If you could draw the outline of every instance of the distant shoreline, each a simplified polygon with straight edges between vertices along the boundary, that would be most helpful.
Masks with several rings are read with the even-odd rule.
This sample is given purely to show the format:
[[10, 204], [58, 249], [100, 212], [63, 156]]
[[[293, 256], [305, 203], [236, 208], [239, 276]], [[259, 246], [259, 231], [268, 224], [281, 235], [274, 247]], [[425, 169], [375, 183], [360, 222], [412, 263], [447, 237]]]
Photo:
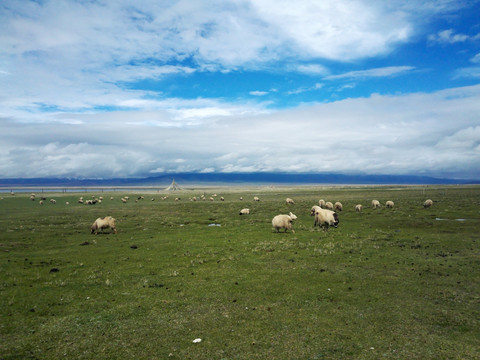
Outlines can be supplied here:
[[109, 192], [113, 193], [118, 192], [136, 192], [159, 193], [177, 193], [217, 189], [221, 190], [238, 191], [254, 189], [269, 190], [278, 190], [294, 188], [317, 188], [321, 189], [330, 188], [388, 188], [392, 187], [401, 188], [442, 188], [479, 186], [479, 184], [380, 184], [299, 184], [287, 184], [283, 183], [279, 184], [252, 183], [218, 184], [202, 184], [189, 184], [178, 190], [169, 190], [164, 186], [40, 186], [0, 186], [0, 193], [4, 194], [17, 193], [21, 194], [28, 193], [74, 193]]

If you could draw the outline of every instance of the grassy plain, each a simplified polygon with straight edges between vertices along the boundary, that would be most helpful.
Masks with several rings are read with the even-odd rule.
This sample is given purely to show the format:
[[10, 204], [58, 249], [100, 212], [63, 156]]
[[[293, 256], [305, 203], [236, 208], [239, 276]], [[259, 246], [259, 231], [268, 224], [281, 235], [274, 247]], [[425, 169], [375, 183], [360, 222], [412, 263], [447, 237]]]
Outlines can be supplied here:
[[[381, 187], [282, 187], [208, 188], [170, 193], [167, 200], [161, 201], [161, 193], [129, 193], [129, 203], [120, 203], [123, 192], [47, 194], [45, 205], [29, 200], [29, 194], [3, 194], [0, 206], [0, 359], [476, 359], [480, 358], [480, 186]], [[339, 227], [325, 232], [314, 228], [309, 209], [321, 199], [343, 202]], [[272, 216], [290, 211], [296, 214], [295, 233], [273, 233], [271, 226]], [[117, 218], [118, 234], [90, 235], [89, 227], [95, 219], [107, 215]], [[371, 199], [395, 201], [395, 208], [370, 209]], [[86, 198], [104, 196], [102, 204], [89, 206], [76, 203], [80, 195]], [[217, 192], [215, 201], [188, 201], [205, 193], [208, 197]], [[433, 207], [425, 210], [422, 205], [426, 198], [434, 199]], [[250, 216], [238, 216], [239, 209], [251, 208]], [[355, 213], [354, 205], [363, 203], [363, 213]], [[285, 205], [287, 195], [295, 200], [295, 205]], [[144, 195], [146, 199], [135, 202], [138, 195]], [[261, 202], [253, 202], [253, 196], [260, 196]], [[49, 198], [56, 198], [57, 204], [48, 203]]]

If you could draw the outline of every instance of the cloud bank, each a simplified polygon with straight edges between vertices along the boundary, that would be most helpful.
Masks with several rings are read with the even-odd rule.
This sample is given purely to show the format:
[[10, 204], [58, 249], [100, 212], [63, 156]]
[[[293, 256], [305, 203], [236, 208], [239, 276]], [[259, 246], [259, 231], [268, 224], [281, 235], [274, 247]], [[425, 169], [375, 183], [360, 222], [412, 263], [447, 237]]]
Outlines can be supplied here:
[[259, 171], [306, 172], [337, 172], [367, 174], [420, 174], [432, 176], [477, 179], [480, 175], [480, 85], [435, 92], [393, 96], [373, 95], [367, 98], [347, 99], [330, 103], [321, 103], [285, 110], [265, 110], [238, 103], [236, 107], [216, 102], [214, 111], [207, 111], [203, 117], [194, 117], [195, 121], [179, 121], [177, 113], [168, 111], [145, 112], [139, 111], [96, 114], [52, 114], [43, 118], [43, 122], [20, 122], [3, 118], [0, 139], [0, 173], [5, 177], [23, 177], [27, 168], [28, 177], [46, 176], [100, 178], [142, 176], [150, 176], [163, 172], [255, 172]]

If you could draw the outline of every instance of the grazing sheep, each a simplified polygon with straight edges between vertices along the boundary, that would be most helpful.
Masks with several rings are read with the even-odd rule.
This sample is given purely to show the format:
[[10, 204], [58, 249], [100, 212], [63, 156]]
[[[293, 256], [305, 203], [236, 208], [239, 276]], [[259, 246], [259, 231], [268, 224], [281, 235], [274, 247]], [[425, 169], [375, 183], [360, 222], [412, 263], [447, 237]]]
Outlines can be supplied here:
[[325, 209], [319, 208], [321, 209], [316, 209], [315, 214], [314, 226], [320, 225], [319, 226], [324, 228], [324, 230], [328, 230], [329, 226], [333, 226], [336, 228], [338, 225], [339, 221], [338, 214], [335, 212], [331, 210]]
[[111, 228], [116, 235], [117, 232], [115, 222], [117, 220], [110, 216], [108, 216], [104, 218], [97, 218], [91, 227], [91, 234], [98, 234], [99, 231], [102, 231], [103, 234], [103, 229], [110, 228]]
[[42, 200], [38, 203], [41, 205], [43, 205], [44, 201]]
[[67, 205], [71, 204], [67, 201], [66, 204]]
[[394, 206], [394, 202], [392, 201], [386, 201], [386, 205], [385, 203], [386, 208], [393, 208]]
[[259, 197], [255, 196], [254, 199], [254, 201], [260, 201]]
[[363, 205], [359, 204], [358, 203], [355, 207], [355, 211], [357, 212], [361, 212], [363, 208]]
[[243, 197], [240, 197], [239, 200], [242, 201], [243, 201]]
[[333, 210], [334, 206], [331, 202], [326, 202], [325, 205], [325, 209]]
[[214, 201], [214, 197], [210, 197], [209, 199], [210, 201]]
[[341, 211], [343, 210], [343, 206], [340, 202], [336, 202], [334, 205], [336, 211]]
[[223, 196], [219, 198], [221, 199], [219, 200], [224, 201], [225, 200]]
[[319, 205], [321, 208], [325, 208], [326, 203], [325, 200], [321, 199], [319, 201]]
[[287, 206], [289, 204], [295, 204], [294, 200], [290, 198], [286, 198], [286, 202]]
[[55, 204], [56, 204], [56, 200], [54, 199], [50, 199], [50, 203]]
[[123, 198], [121, 198], [122, 203], [127, 203], [127, 199]]
[[433, 205], [433, 201], [430, 199], [429, 199], [425, 201], [423, 205], [425, 207], [423, 208], [428, 208], [432, 206]]
[[246, 215], [250, 214], [250, 210], [247, 208], [245, 208], [241, 210], [240, 211], [239, 215]]
[[30, 200], [35, 201], [36, 198], [34, 194], [30, 195]]
[[283, 215], [285, 214], [275, 216], [272, 220], [272, 226], [275, 230], [277, 233], [282, 228], [284, 228], [286, 233], [290, 229], [293, 232], [291, 233], [295, 233], [293, 229], [292, 228], [292, 223], [297, 217], [291, 212], [290, 211], [289, 215]]
[[373, 209], [379, 208], [381, 207], [380, 202], [377, 200], [372, 200], [371, 204]]
[[310, 216], [314, 216], [317, 210], [317, 209], [321, 209], [321, 207], [319, 206], [313, 205], [315, 206], [312, 206], [310, 214]]
[[87, 200], [85, 201], [85, 205], [94, 205], [99, 201], [95, 199], [93, 200]]

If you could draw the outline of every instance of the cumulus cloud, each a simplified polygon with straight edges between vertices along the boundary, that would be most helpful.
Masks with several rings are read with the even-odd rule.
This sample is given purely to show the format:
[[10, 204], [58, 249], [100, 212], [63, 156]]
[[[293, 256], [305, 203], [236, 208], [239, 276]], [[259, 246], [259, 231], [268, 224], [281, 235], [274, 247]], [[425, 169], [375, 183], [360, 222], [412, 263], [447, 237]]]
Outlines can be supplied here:
[[[480, 177], [480, 131], [480, 85], [435, 92], [393, 96], [373, 95], [367, 98], [347, 99], [335, 102], [314, 104], [293, 109], [256, 111], [247, 104], [236, 104], [237, 108], [245, 107], [243, 112], [239, 111], [228, 116], [210, 115], [201, 125], [183, 122], [177, 127], [158, 127], [153, 120], [158, 115], [174, 123], [173, 114], [151, 112], [146, 114], [136, 111], [127, 112], [124, 119], [105, 114], [80, 114], [78, 123], [63, 123], [54, 127], [44, 123], [25, 123], [4, 119], [0, 139], [0, 173], [5, 177], [24, 176], [27, 168], [29, 176], [51, 176], [110, 177], [147, 176], [161, 172], [197, 171], [202, 172], [286, 171], [297, 172], [349, 172], [395, 174], [402, 173], [423, 173], [434, 176], [448, 175], [472, 179]], [[57, 113], [56, 117], [71, 116]]]

